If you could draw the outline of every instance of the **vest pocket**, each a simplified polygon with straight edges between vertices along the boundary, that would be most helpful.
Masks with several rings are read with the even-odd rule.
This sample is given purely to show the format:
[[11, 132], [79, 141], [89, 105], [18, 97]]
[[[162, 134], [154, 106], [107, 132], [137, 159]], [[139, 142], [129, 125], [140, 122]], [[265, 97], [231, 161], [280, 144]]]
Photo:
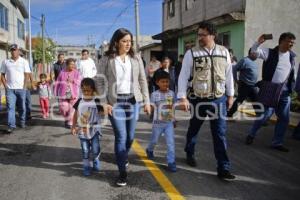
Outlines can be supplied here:
[[220, 77], [221, 76], [217, 76], [216, 79], [216, 96], [219, 96], [224, 94], [225, 92], [225, 85], [226, 81], [225, 79]]
[[209, 78], [210, 78], [208, 70], [204, 70], [200, 71], [197, 71], [195, 78], [194, 76], [193, 87], [194, 91], [197, 96], [204, 96], [208, 94], [210, 89], [209, 82]]

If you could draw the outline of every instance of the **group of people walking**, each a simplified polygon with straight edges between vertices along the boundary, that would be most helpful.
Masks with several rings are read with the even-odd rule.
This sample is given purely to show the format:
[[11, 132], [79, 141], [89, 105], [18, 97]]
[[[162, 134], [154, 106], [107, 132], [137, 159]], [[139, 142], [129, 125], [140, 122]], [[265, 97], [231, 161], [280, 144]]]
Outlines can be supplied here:
[[[227, 142], [226, 138], [227, 126], [226, 117], [233, 117], [239, 104], [249, 97], [253, 101], [258, 101], [257, 95], [264, 87], [256, 88], [258, 68], [254, 62], [256, 58], [264, 59], [262, 85], [272, 83], [282, 86], [275, 106], [262, 104], [264, 112], [256, 112], [258, 118], [246, 139], [247, 145], [252, 143], [257, 131], [263, 122], [267, 119], [273, 109], [278, 118], [275, 128], [275, 132], [271, 148], [281, 151], [289, 151], [283, 144], [283, 139], [289, 122], [290, 94], [294, 88], [295, 65], [294, 54], [291, 50], [296, 38], [292, 33], [283, 33], [280, 37], [278, 46], [273, 49], [266, 49], [259, 47], [265, 40], [262, 35], [249, 51], [249, 55], [232, 67], [229, 51], [225, 47], [215, 43], [216, 35], [216, 26], [207, 22], [199, 24], [198, 31], [198, 45], [187, 51], [182, 59], [181, 69], [170, 67], [170, 61], [169, 57], [164, 57], [160, 64], [154, 57], [149, 65], [145, 69], [142, 59], [133, 49], [133, 36], [127, 29], [121, 28], [115, 31], [111, 39], [109, 48], [97, 66], [88, 56], [88, 50], [82, 50], [82, 59], [78, 62], [70, 58], [64, 61], [63, 54], [58, 54], [58, 61], [54, 64], [50, 78], [54, 86], [53, 96], [57, 96], [61, 114], [65, 117], [65, 127], [71, 129], [71, 133], [79, 137], [82, 151], [83, 163], [83, 174], [88, 177], [93, 170], [98, 172], [101, 168], [100, 148], [101, 123], [103, 116], [108, 116], [112, 126], [115, 138], [115, 153], [119, 174], [116, 183], [119, 187], [127, 185], [127, 170], [129, 163], [128, 154], [134, 140], [135, 131], [141, 107], [148, 116], [153, 112], [152, 131], [146, 151], [147, 157], [155, 160], [154, 150], [160, 136], [164, 135], [166, 140], [168, 169], [172, 172], [177, 172], [174, 137], [176, 124], [175, 112], [178, 108], [192, 114], [187, 132], [185, 150], [187, 164], [196, 168], [195, 148], [198, 134], [207, 116], [209, 118], [214, 147], [214, 151], [217, 162], [217, 177], [228, 180], [236, 178], [231, 172], [231, 165], [227, 150]], [[15, 106], [17, 97], [25, 99], [24, 83], [31, 72], [26, 60], [17, 56], [17, 47], [11, 47], [12, 58], [3, 62], [1, 69], [2, 81], [6, 89], [8, 102], [8, 132], [15, 128]], [[41, 74], [39, 88], [44, 119], [49, 116], [49, 110], [43, 108], [48, 106], [47, 99], [52, 95], [47, 84], [45, 75]], [[239, 80], [239, 94], [234, 103], [234, 78], [235, 71], [240, 71]], [[18, 107], [20, 111], [21, 127], [25, 126], [25, 100]], [[298, 78], [296, 84], [296, 91], [300, 97], [300, 74], [298, 70]], [[300, 137], [299, 124], [294, 133], [295, 139]], [[13, 72], [20, 74], [19, 79], [12, 76]], [[90, 154], [92, 154], [92, 165], [90, 161]]]

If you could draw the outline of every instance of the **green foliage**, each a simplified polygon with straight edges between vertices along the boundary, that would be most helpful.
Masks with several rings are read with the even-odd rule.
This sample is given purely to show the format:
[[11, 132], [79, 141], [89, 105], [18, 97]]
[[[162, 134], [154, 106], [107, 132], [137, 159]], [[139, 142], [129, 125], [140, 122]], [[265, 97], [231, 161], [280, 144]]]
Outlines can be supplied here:
[[294, 112], [300, 113], [300, 102], [297, 96], [298, 96], [296, 92], [294, 92], [291, 96], [291, 111]]
[[[54, 55], [55, 51], [55, 47], [56, 47], [54, 43], [51, 39], [45, 39], [45, 62], [47, 63], [51, 63], [53, 62], [55, 58]], [[33, 50], [34, 50], [33, 57], [34, 63], [41, 63], [42, 61], [43, 56], [42, 45], [42, 39], [40, 38], [38, 38], [36, 42], [35, 46]]]

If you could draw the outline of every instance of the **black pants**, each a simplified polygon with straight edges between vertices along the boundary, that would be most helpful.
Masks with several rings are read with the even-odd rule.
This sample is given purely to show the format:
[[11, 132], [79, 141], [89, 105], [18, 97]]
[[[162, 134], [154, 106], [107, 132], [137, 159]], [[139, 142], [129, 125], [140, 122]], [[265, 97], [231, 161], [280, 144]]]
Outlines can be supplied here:
[[[241, 81], [239, 81], [238, 86], [238, 95], [237, 99], [234, 102], [232, 107], [228, 112], [228, 117], [232, 117], [237, 110], [239, 105], [239, 104], [244, 103], [242, 102], [248, 98], [253, 102], [255, 102], [257, 98], [258, 90], [259, 89], [255, 86], [248, 85], [245, 83]], [[253, 109], [254, 107], [255, 111], [259, 109], [261, 107], [254, 105], [253, 104]]]

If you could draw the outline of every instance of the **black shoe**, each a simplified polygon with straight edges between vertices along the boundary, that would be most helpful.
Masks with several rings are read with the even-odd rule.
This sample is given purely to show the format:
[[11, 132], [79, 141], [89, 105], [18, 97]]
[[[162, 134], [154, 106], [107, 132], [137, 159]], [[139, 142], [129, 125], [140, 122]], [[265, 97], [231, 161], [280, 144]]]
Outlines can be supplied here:
[[230, 171], [224, 170], [226, 171], [218, 172], [218, 176], [217, 174], [218, 178], [219, 178], [223, 180], [231, 180], [235, 179], [235, 176], [229, 172]]
[[12, 134], [14, 130], [14, 128], [8, 128], [7, 131], [8, 134]]
[[194, 167], [198, 166], [197, 165], [197, 163], [194, 157], [192, 156], [187, 156], [186, 158], [186, 162], [189, 166]]
[[283, 152], [289, 152], [289, 149], [281, 145], [277, 146], [271, 146], [272, 149], [277, 150]]
[[246, 137], [246, 141], [245, 142], [247, 145], [251, 145], [253, 143], [254, 139], [254, 137], [249, 135]]
[[116, 185], [120, 187], [123, 187], [127, 185], [127, 173], [125, 172], [120, 172], [120, 174], [116, 182]]

